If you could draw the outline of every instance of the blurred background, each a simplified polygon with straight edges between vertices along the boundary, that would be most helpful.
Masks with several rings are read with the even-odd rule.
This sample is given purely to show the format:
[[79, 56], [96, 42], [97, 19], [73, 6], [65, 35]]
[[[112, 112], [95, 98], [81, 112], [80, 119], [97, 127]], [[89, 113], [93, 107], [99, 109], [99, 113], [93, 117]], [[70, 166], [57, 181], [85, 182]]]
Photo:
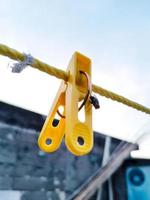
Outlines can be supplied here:
[[[149, 0], [137, 1], [129, 1], [105, 0], [107, 1], [95, 0], [70, 1], [68, 0], [34, 0], [30, 1], [8, 0], [0, 0], [0, 43], [5, 44], [21, 52], [28, 53], [37, 58], [49, 64], [59, 68], [65, 70], [72, 55], [76, 50], [87, 56], [92, 60], [92, 82], [105, 88], [111, 90], [150, 108], [150, 98], [149, 94], [150, 88], [149, 80], [150, 68], [150, 59], [149, 55], [150, 47], [150, 42], [149, 38], [150, 30], [150, 14], [149, 10], [150, 4]], [[40, 116], [47, 115], [49, 111], [55, 95], [59, 87], [60, 80], [29, 67], [24, 70], [21, 74], [12, 74], [9, 67], [15, 62], [5, 57], [0, 56], [0, 102], [6, 103], [38, 113]], [[150, 132], [149, 116], [145, 114], [100, 96], [98, 96], [101, 106], [101, 110], [93, 110], [93, 129], [97, 132], [116, 138], [134, 142], [142, 134], [146, 133], [146, 137], [140, 140], [140, 152], [135, 152], [131, 155], [142, 158], [150, 158], [150, 144], [149, 130]], [[3, 113], [7, 112], [7, 108]]]

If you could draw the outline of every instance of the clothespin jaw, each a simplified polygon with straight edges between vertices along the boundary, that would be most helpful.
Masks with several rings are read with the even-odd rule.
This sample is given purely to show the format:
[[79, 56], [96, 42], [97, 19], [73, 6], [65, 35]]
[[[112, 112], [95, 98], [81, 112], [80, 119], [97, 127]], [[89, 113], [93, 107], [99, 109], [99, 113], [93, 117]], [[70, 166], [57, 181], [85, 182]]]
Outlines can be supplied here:
[[92, 149], [93, 145], [93, 141], [92, 120], [92, 106], [89, 100], [87, 101], [85, 105], [82, 109], [84, 109], [85, 117], [85, 121], [83, 122], [82, 123], [79, 119], [79, 114], [78, 105], [79, 101], [83, 100], [88, 88], [87, 87], [87, 83], [85, 77], [80, 73], [81, 71], [86, 72], [89, 76], [91, 79], [91, 63], [90, 59], [77, 52], [75, 52], [70, 62], [69, 67], [69, 77], [67, 85], [66, 96], [66, 109], [65, 130], [65, 142], [68, 149], [74, 154], [78, 156], [81, 155], [87, 154]]
[[64, 136], [65, 128], [65, 119], [63, 118], [60, 119], [58, 123], [59, 124], [55, 124], [55, 118], [56, 114], [59, 109], [60, 105], [64, 107], [64, 111], [63, 115], [65, 112], [65, 97], [66, 85], [63, 80], [58, 91], [55, 99], [52, 106], [50, 111], [47, 117], [38, 139], [38, 144], [41, 150], [45, 151], [46, 152], [51, 152], [56, 151], [59, 147], [61, 143]]

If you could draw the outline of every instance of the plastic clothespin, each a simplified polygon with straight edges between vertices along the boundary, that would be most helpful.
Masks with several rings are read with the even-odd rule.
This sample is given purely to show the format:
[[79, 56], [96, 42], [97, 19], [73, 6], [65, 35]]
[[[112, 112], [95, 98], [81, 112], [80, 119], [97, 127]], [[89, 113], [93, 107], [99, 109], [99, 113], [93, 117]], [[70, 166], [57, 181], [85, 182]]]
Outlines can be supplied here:
[[[67, 84], [62, 80], [60, 88], [53, 103], [52, 107], [43, 127], [38, 140], [39, 147], [44, 151], [48, 152], [52, 152], [58, 149], [65, 134], [65, 143], [67, 147], [71, 152], [77, 156], [87, 154], [92, 149], [93, 145], [93, 141], [92, 118], [92, 106], [89, 100], [86, 101], [83, 108], [85, 113], [85, 121], [81, 122], [78, 115], [79, 113], [79, 102], [83, 100], [87, 91], [87, 81], [85, 77], [79, 73], [82, 71], [87, 73], [89, 78], [91, 78], [91, 63], [90, 59], [77, 52], [75, 52], [72, 57], [67, 70], [69, 77]], [[60, 120], [57, 126], [54, 126], [53, 123], [54, 122], [56, 113], [58, 113], [59, 107], [60, 105], [64, 107], [64, 111], [63, 116]]]
[[65, 97], [66, 85], [63, 80], [59, 89], [56, 96], [50, 111], [47, 117], [45, 122], [38, 139], [38, 142], [40, 149], [46, 152], [52, 152], [57, 150], [61, 144], [62, 140], [64, 136], [65, 130], [65, 118], [60, 118], [59, 122], [56, 125], [55, 122], [55, 118], [56, 114], [59, 109], [59, 106], [63, 106], [64, 107], [64, 111], [63, 115], [65, 112]]

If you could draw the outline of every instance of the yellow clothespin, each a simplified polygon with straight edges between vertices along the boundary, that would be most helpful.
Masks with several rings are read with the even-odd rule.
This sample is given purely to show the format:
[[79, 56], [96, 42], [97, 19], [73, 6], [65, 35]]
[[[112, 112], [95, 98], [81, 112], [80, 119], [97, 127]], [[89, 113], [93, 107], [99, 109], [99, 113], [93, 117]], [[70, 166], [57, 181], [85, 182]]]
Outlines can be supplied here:
[[64, 106], [64, 110], [65, 108], [65, 94], [66, 86], [64, 82], [63, 80], [58, 91], [52, 106], [50, 111], [47, 117], [38, 139], [38, 142], [40, 149], [46, 152], [51, 152], [56, 151], [59, 147], [61, 143], [64, 136], [65, 130], [65, 118], [61, 117], [57, 125], [55, 123], [55, 116], [58, 110], [59, 110], [59, 106]]
[[[93, 145], [93, 141], [92, 118], [92, 106], [90, 100], [90, 95], [91, 90], [90, 85], [88, 85], [91, 78], [91, 63], [90, 59], [77, 52], [75, 52], [71, 60], [67, 69], [69, 76], [68, 82], [66, 83], [62, 80], [60, 88], [53, 103], [52, 107], [43, 127], [38, 140], [39, 147], [46, 152], [52, 152], [58, 149], [65, 134], [65, 143], [67, 147], [73, 154], [78, 155], [83, 155], [88, 153], [92, 149]], [[85, 121], [81, 122], [79, 119], [79, 115], [80, 109], [84, 109], [85, 115]], [[61, 117], [61, 118], [57, 126], [53, 124], [55, 116], [57, 112]], [[64, 113], [60, 114], [59, 110], [59, 106], [64, 106]], [[83, 102], [80, 107], [78, 106], [80, 101], [84, 101]]]

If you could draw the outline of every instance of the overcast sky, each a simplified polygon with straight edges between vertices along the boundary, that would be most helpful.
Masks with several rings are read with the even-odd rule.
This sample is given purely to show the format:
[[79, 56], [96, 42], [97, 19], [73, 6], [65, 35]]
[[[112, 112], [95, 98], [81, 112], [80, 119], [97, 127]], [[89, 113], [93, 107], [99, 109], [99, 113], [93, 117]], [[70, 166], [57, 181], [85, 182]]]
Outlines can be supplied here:
[[[150, 107], [150, 97], [149, 93], [150, 89], [149, 79], [150, 69], [150, 58], [149, 54], [150, 50], [150, 1], [130, 0], [123, 1], [111, 0], [81, 0], [72, 1], [66, 0], [28, 0], [24, 1], [14, 0], [0, 0], [0, 42], [25, 53], [30, 53], [35, 57], [54, 66], [65, 70], [72, 55], [76, 50], [92, 59], [92, 82], [96, 84], [125, 96], [146, 106]], [[31, 68], [28, 68], [18, 75], [11, 73], [7, 66], [13, 63], [10, 59], [0, 56], [0, 100], [44, 114], [48, 113], [60, 83], [60, 80]], [[130, 140], [135, 137], [135, 133], [142, 134], [144, 128], [140, 129], [143, 125], [149, 121], [149, 116], [140, 112], [102, 97], [98, 96], [101, 106], [101, 110], [93, 110], [93, 129], [106, 134], [124, 139]], [[147, 131], [150, 126], [145, 126]]]

